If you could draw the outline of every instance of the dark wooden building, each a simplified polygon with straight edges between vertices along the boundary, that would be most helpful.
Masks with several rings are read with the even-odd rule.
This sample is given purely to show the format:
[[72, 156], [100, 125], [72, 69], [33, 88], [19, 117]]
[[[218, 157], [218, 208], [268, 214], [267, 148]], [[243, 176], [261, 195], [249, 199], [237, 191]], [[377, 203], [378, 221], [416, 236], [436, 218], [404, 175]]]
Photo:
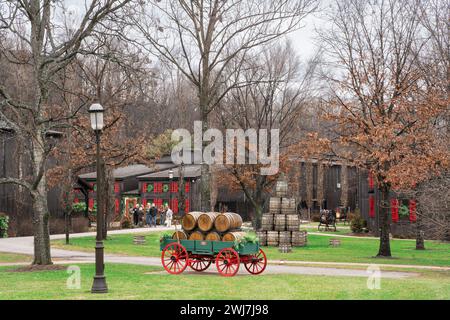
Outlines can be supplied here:
[[[336, 160], [323, 163], [314, 160], [310, 161], [300, 160], [295, 168], [299, 171], [289, 173], [299, 180], [290, 184], [300, 186], [290, 192], [290, 196], [295, 197], [302, 208], [317, 216], [320, 209], [332, 209], [336, 210], [344, 208], [349, 212], [359, 211], [361, 215], [367, 222], [369, 229], [378, 236], [379, 226], [380, 194], [372, 178], [367, 171], [348, 165]], [[399, 194], [392, 192], [390, 197], [391, 225], [391, 233], [395, 236], [414, 236], [415, 228], [415, 201]], [[404, 214], [398, 214], [398, 220], [396, 211], [402, 210]]]
[[[139, 186], [138, 177], [142, 175], [163, 170], [172, 166], [174, 164], [160, 163], [156, 163], [154, 166], [148, 167], [144, 165], [137, 164], [119, 168], [113, 170], [115, 200], [114, 219], [118, 218], [124, 213], [128, 203], [125, 202], [130, 198], [134, 199], [133, 204], [140, 203], [139, 199], [140, 195], [138, 191]], [[88, 210], [92, 210], [96, 203], [96, 172], [92, 172], [79, 175], [78, 181], [79, 187], [73, 191], [76, 193], [75, 202], [86, 201]]]
[[[194, 164], [192, 165], [186, 165], [181, 169], [181, 166], [178, 166], [141, 176], [138, 177], [141, 202], [144, 206], [148, 203], [154, 203], [157, 207], [168, 204], [171, 207], [175, 214], [179, 213], [180, 198], [179, 193], [180, 170], [184, 170], [183, 175], [184, 181], [184, 202], [185, 212], [194, 211], [198, 211], [200, 208], [200, 189], [201, 167], [202, 166]], [[169, 173], [170, 169], [173, 173], [173, 178], [169, 180]]]
[[[5, 122], [0, 120], [0, 177], [4, 177], [23, 178], [32, 175], [32, 169], [31, 154], [26, 151], [31, 149], [31, 141], [21, 141], [12, 128]], [[29, 192], [23, 188], [13, 184], [0, 184], [0, 212], [6, 213], [10, 218], [9, 230], [8, 232], [10, 236], [27, 236], [33, 234], [32, 220], [33, 209]], [[50, 224], [50, 231], [54, 233], [63, 231], [63, 225], [59, 220], [63, 220], [64, 212], [60, 203], [61, 191], [57, 186], [49, 190], [47, 199], [49, 211], [52, 217]], [[56, 131], [48, 131], [46, 138], [53, 140], [56, 144], [61, 137], [63, 133]], [[48, 169], [57, 164], [54, 158], [48, 158], [46, 164]]]

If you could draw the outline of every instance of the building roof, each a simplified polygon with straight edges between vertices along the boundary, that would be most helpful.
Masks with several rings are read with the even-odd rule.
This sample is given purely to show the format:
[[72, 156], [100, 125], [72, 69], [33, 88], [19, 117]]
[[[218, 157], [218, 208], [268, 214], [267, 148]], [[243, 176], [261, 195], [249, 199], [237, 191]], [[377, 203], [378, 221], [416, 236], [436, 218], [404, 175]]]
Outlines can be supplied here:
[[[189, 155], [190, 160], [187, 164], [201, 163], [202, 157], [202, 151], [197, 149], [188, 149], [187, 152], [190, 153], [190, 157]], [[169, 155], [165, 155], [155, 161], [157, 163], [170, 163], [174, 164], [172, 160], [171, 154], [167, 154]]]
[[[201, 176], [201, 165], [193, 164], [195, 165], [185, 165], [184, 168], [184, 177], [187, 178], [197, 178]], [[138, 179], [142, 180], [151, 179], [164, 179], [162, 178], [168, 179], [170, 169], [166, 169], [168, 170], [164, 170], [144, 175], [139, 176]], [[178, 166], [171, 169], [173, 169], [173, 174], [174, 178], [179, 178], [179, 173]]]
[[[166, 163], [164, 164], [157, 164], [151, 167], [148, 167], [144, 165], [139, 164], [131, 165], [124, 167], [114, 169], [113, 174], [114, 179], [125, 179], [125, 178], [137, 176], [157, 171], [166, 169], [174, 166], [175, 165]], [[88, 173], [79, 175], [79, 179], [96, 179], [96, 172], [92, 172]]]
[[224, 187], [220, 187], [218, 191], [216, 202], [226, 202], [239, 201], [244, 202], [245, 200], [245, 195], [243, 191], [239, 190], [231, 190]]
[[140, 193], [139, 190], [140, 189], [136, 189], [128, 191], [121, 193], [124, 195], [138, 195]]

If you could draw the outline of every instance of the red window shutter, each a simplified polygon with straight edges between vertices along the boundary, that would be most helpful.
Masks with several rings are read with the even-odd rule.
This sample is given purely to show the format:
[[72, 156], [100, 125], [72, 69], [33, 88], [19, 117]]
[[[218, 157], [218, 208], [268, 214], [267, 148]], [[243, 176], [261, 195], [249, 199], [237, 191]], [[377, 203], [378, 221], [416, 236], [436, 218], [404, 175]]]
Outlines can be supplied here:
[[173, 193], [177, 193], [178, 191], [178, 182], [172, 182], [170, 188], [170, 192]]
[[115, 199], [115, 213], [118, 214], [120, 210], [120, 203], [119, 199]]
[[370, 218], [374, 218], [375, 216], [375, 201], [374, 196], [370, 195], [372, 196], [369, 196], [369, 216]]
[[399, 219], [399, 214], [398, 216], [399, 210], [399, 203], [398, 199], [392, 199], [391, 202], [391, 209], [392, 221], [395, 223], [397, 223]]
[[374, 187], [374, 182], [373, 175], [370, 171], [369, 173], [368, 178], [369, 189], [373, 189]]
[[116, 182], [115, 184], [114, 182], [114, 191], [115, 193], [119, 193], [120, 191], [120, 184]]
[[89, 209], [93, 209], [94, 205], [94, 199], [92, 198], [90, 198], [88, 202], [88, 205]]
[[173, 201], [172, 202], [170, 206], [170, 207], [174, 213], [178, 213], [179, 210], [178, 205], [178, 200], [179, 199], [175, 198], [171, 200]]
[[409, 218], [411, 222], [415, 222], [417, 221], [416, 210], [416, 201], [414, 199], [410, 199], [409, 204]]
[[185, 213], [191, 212], [190, 211], [190, 203], [189, 199], [186, 199], [185, 202]]
[[158, 208], [162, 205], [163, 201], [161, 198], [157, 198], [159, 199], [155, 199], [154, 202], [155, 204]]
[[186, 182], [185, 187], [185, 192], [188, 193], [190, 192], [190, 183], [188, 182]]
[[147, 183], [142, 183], [142, 193], [146, 193], [147, 191]]
[[159, 183], [155, 183], [154, 186], [154, 192], [157, 193], [162, 193], [162, 184], [160, 181]]

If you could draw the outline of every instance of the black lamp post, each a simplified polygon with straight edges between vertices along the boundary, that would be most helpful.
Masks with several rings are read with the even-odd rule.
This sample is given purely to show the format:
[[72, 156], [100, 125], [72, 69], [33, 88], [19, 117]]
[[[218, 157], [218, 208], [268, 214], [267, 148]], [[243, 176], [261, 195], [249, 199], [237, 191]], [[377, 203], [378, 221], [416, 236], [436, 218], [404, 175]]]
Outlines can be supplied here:
[[94, 293], [107, 293], [108, 290], [104, 273], [104, 256], [103, 233], [102, 231], [103, 227], [103, 199], [99, 199], [99, 196], [103, 187], [103, 176], [101, 173], [100, 141], [101, 132], [104, 126], [103, 116], [104, 110], [100, 104], [96, 103], [89, 108], [91, 126], [95, 133], [96, 137], [96, 162], [97, 190], [96, 194], [97, 206], [97, 230], [95, 252], [95, 258], [96, 272], [91, 292]]
[[172, 209], [171, 206], [172, 206], [171, 201], [171, 197], [172, 193], [171, 191], [173, 176], [173, 171], [171, 168], [169, 171], [169, 208]]

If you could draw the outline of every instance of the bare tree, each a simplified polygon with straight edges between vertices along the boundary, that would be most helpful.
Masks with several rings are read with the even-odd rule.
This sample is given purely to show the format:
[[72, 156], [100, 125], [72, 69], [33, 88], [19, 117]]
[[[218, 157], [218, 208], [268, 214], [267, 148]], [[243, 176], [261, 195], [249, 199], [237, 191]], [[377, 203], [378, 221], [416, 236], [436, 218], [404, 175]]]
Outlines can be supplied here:
[[[242, 69], [238, 79], [233, 79], [230, 74], [230, 82], [252, 83], [252, 85], [235, 88], [229, 91], [222, 103], [223, 107], [214, 112], [222, 128], [254, 129], [258, 131], [262, 129], [278, 129], [280, 148], [282, 152], [280, 172], [286, 170], [289, 163], [288, 159], [289, 147], [300, 139], [300, 132], [293, 129], [300, 121], [307, 105], [312, 99], [312, 80], [316, 64], [315, 58], [302, 65], [299, 60], [289, 42], [282, 45], [267, 46], [260, 54], [252, 56], [248, 55], [246, 61], [242, 63]], [[221, 184], [233, 185], [244, 192], [255, 212], [255, 225], [259, 226], [262, 213], [267, 195], [271, 190], [279, 174], [269, 176], [260, 174], [260, 164], [234, 164], [225, 166], [226, 170], [222, 173]], [[250, 140], [246, 144], [247, 149], [255, 148]], [[271, 152], [270, 147], [271, 143], [269, 135], [267, 155]]]
[[[275, 40], [300, 27], [303, 19], [317, 7], [317, 0], [249, 1], [245, 0], [231, 1], [212, 0], [200, 1], [189, 1], [181, 0], [175, 1], [166, 0], [162, 1], [150, 1], [149, 5], [144, 2], [129, 17], [130, 26], [142, 36], [130, 40], [157, 56], [163, 61], [176, 67], [197, 89], [200, 118], [203, 122], [203, 132], [208, 128], [208, 116], [220, 103], [224, 96], [232, 89], [246, 84], [238, 82], [230, 82], [225, 75], [225, 69], [228, 77], [231, 69], [235, 74], [239, 74], [246, 56], [262, 45]], [[210, 210], [210, 174], [208, 165], [204, 164], [202, 168], [201, 191], [201, 210]], [[234, 77], [237, 81], [240, 77]]]
[[415, 197], [418, 201], [417, 216], [420, 226], [417, 231], [423, 233], [422, 235], [417, 237], [420, 250], [425, 248], [420, 246], [420, 239], [424, 237], [448, 241], [450, 240], [450, 174], [447, 172], [439, 176], [435, 177], [418, 185], [414, 193]]
[[107, 19], [109, 15], [114, 14], [118, 15], [122, 9], [130, 0], [93, 0], [86, 3], [82, 13], [76, 23], [72, 24], [69, 32], [65, 32], [67, 28], [67, 9], [64, 5], [64, 1], [35, 0], [11, 1], [4, 0], [0, 1], [0, 29], [3, 36], [15, 38], [16, 42], [16, 47], [7, 47], [2, 40], [0, 47], [0, 53], [19, 66], [29, 66], [29, 76], [32, 82], [30, 89], [31, 95], [29, 99], [22, 99], [10, 93], [7, 87], [0, 85], [0, 119], [6, 122], [14, 129], [15, 133], [31, 143], [31, 149], [33, 168], [32, 178], [20, 179], [9, 177], [0, 179], [0, 184], [18, 184], [30, 192], [33, 205], [34, 247], [34, 257], [33, 264], [51, 264], [49, 229], [49, 214], [47, 201], [46, 163], [53, 146], [46, 138], [49, 131], [66, 127], [68, 119], [76, 115], [82, 106], [69, 115], [60, 109], [52, 110], [55, 106], [49, 103], [49, 94], [51, 90], [58, 90], [58, 85], [55, 81], [55, 77], [70, 64], [73, 60], [83, 49], [83, 44], [93, 33], [98, 25]]
[[395, 189], [412, 187], [413, 185], [448, 166], [448, 148], [443, 139], [436, 140], [440, 134], [436, 131], [436, 119], [446, 111], [447, 106], [434, 100], [430, 93], [422, 84], [424, 74], [420, 67], [421, 56], [427, 54], [425, 50], [427, 41], [422, 35], [419, 1], [367, 1], [348, 0], [335, 2], [330, 17], [331, 27], [319, 32], [319, 37], [326, 49], [325, 71], [322, 75], [329, 87], [329, 98], [324, 102], [326, 118], [334, 123], [329, 133], [330, 149], [334, 154], [355, 164], [373, 173], [377, 181], [381, 196], [380, 219], [380, 244], [378, 256], [385, 257], [391, 256], [389, 237], [390, 215], [390, 192]]

